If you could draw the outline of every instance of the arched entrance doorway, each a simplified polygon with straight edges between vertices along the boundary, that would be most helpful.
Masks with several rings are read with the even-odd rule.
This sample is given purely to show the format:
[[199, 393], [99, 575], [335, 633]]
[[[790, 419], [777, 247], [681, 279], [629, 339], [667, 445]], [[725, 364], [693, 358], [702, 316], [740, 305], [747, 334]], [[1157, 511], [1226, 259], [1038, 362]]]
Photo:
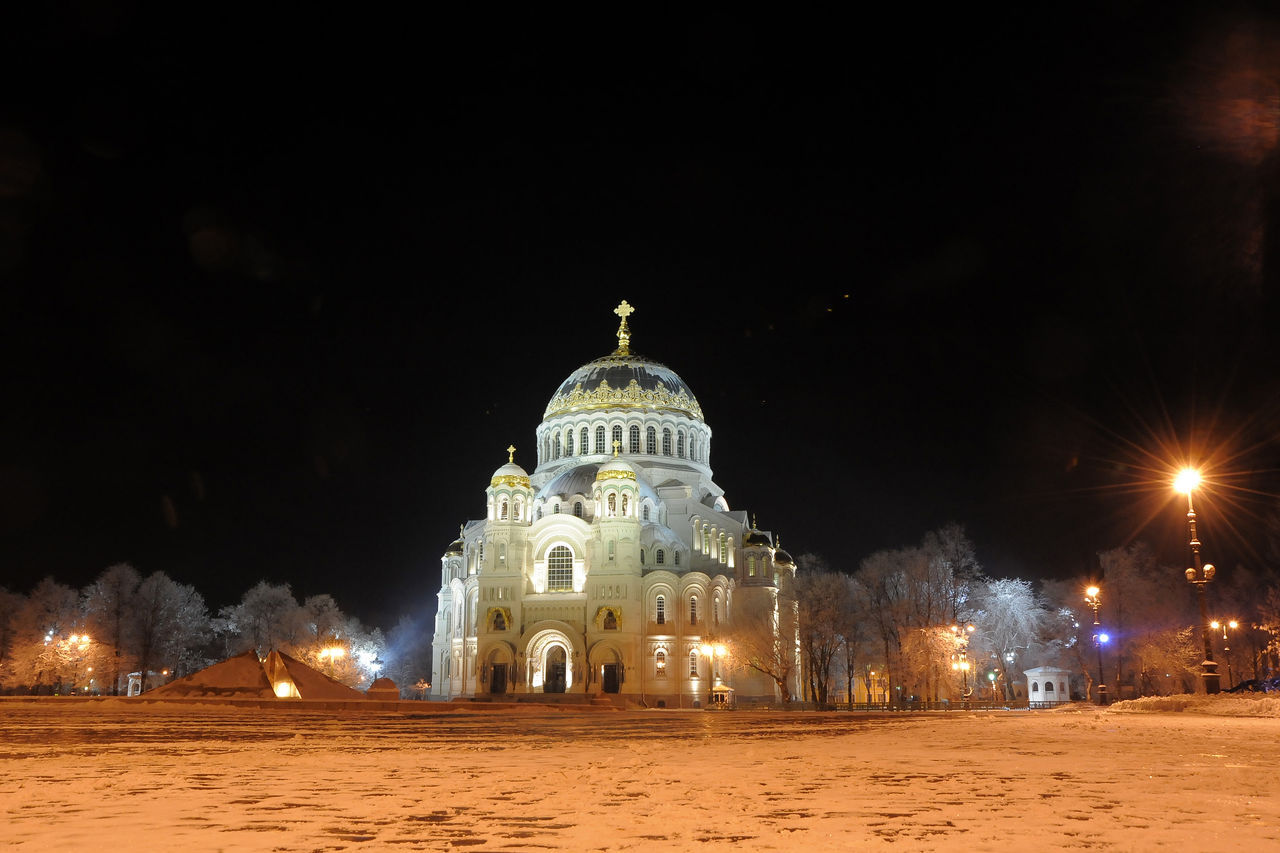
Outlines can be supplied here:
[[554, 646], [548, 649], [545, 660], [545, 671], [543, 687], [543, 693], [564, 693], [566, 689], [567, 663], [567, 656], [564, 648], [560, 646]]
[[605, 641], [593, 646], [590, 655], [590, 664], [592, 668], [593, 676], [597, 683], [596, 689], [604, 693], [616, 694], [620, 692], [624, 674], [621, 654], [612, 642]]
[[573, 644], [566, 635], [557, 630], [547, 630], [535, 635], [528, 645], [526, 656], [528, 663], [528, 685], [531, 692], [554, 693], [565, 693], [575, 685]]

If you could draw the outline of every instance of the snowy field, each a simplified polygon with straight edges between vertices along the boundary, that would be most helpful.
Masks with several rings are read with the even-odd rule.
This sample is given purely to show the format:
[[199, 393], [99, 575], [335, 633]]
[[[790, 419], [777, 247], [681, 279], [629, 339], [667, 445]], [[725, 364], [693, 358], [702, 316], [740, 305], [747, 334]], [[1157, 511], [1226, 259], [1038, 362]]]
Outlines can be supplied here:
[[335, 851], [428, 850], [998, 850], [1043, 849], [1219, 851], [1280, 850], [1280, 702], [1271, 698], [1222, 697], [1122, 704], [1105, 711], [1082, 704], [1047, 712], [960, 712], [887, 715], [746, 712], [477, 710], [423, 702], [419, 713], [256, 710], [131, 701], [0, 700], [0, 845], [27, 850]]

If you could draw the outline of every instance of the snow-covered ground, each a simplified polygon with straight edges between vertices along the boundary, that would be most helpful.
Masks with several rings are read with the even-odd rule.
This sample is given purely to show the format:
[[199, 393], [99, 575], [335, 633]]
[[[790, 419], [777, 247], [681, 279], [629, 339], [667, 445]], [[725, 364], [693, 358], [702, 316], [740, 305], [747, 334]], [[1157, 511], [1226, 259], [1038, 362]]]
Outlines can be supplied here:
[[1106, 710], [1081, 704], [1043, 712], [946, 712], [903, 714], [546, 710], [494, 711], [431, 703], [400, 713], [235, 708], [121, 700], [0, 700], [0, 844], [21, 849], [268, 850], [948, 850], [995, 851], [1047, 849], [1220, 851], [1280, 849], [1280, 698], [1219, 696], [1119, 703]]

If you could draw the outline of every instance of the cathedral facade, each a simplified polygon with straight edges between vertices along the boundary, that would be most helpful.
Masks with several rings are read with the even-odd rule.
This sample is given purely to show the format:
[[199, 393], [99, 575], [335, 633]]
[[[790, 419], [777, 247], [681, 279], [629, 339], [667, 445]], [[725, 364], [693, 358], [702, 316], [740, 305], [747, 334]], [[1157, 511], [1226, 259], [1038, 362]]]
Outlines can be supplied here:
[[[712, 432], [693, 393], [672, 369], [631, 352], [628, 317], [634, 310], [624, 301], [615, 312], [621, 317], [616, 350], [573, 371], [553, 394], [536, 432], [537, 466], [531, 475], [515, 461], [513, 446], [485, 489], [485, 516], [465, 523], [441, 559], [442, 578], [434, 633], [431, 696], [438, 699], [489, 697], [517, 700], [520, 694], [614, 694], [616, 700], [651, 707], [693, 707], [737, 701], [775, 701], [799, 694], [797, 616], [792, 588], [796, 564], [769, 533], [755, 529], [743, 511], [731, 510], [709, 467]], [[795, 665], [783, 668], [750, 666], [763, 655], [791, 656]]]

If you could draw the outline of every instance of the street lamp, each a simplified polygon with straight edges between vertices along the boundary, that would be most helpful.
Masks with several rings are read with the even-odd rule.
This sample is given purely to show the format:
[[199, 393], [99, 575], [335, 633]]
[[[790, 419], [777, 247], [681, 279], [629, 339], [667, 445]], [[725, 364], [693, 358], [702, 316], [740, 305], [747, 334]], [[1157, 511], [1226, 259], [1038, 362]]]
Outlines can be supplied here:
[[1100, 624], [1098, 616], [1100, 604], [1100, 588], [1096, 586], [1091, 586], [1086, 589], [1085, 601], [1093, 611], [1094, 619], [1093, 624], [1095, 629], [1093, 636], [1094, 643], [1097, 650], [1099, 674], [1098, 697], [1098, 704], [1107, 705], [1107, 687], [1106, 689], [1102, 652], [1102, 646], [1106, 641], [1105, 634], [1100, 633]]
[[715, 685], [720, 682], [716, 660], [725, 657], [728, 649], [722, 644], [703, 643], [699, 648], [700, 653], [707, 658], [709, 671], [708, 702], [709, 708], [713, 702]]
[[1235, 620], [1231, 620], [1221, 623], [1215, 620], [1210, 623], [1210, 627], [1216, 631], [1220, 626], [1222, 630], [1223, 646], [1224, 657], [1227, 667], [1227, 687], [1229, 691], [1233, 685], [1233, 678], [1231, 668], [1228, 629], [1235, 630], [1240, 624]]
[[967, 675], [971, 667], [967, 654], [967, 647], [970, 636], [975, 629], [975, 625], [969, 624], [963, 629], [956, 625], [951, 626], [952, 635], [957, 647], [957, 653], [953, 655], [952, 664], [952, 670], [960, 672], [962, 680], [962, 697], [966, 710], [972, 691], [968, 685]]
[[1202, 565], [1196, 526], [1196, 515], [1193, 504], [1193, 492], [1200, 482], [1199, 472], [1190, 467], [1179, 472], [1174, 483], [1175, 490], [1187, 494], [1189, 541], [1193, 565], [1186, 569], [1185, 575], [1189, 583], [1195, 586], [1201, 618], [1202, 634], [1205, 658], [1202, 664], [1202, 677], [1206, 694], [1220, 693], [1220, 677], [1217, 671], [1217, 664], [1213, 659], [1209, 621], [1207, 611], [1205, 586], [1213, 580], [1216, 569], [1210, 562]]

